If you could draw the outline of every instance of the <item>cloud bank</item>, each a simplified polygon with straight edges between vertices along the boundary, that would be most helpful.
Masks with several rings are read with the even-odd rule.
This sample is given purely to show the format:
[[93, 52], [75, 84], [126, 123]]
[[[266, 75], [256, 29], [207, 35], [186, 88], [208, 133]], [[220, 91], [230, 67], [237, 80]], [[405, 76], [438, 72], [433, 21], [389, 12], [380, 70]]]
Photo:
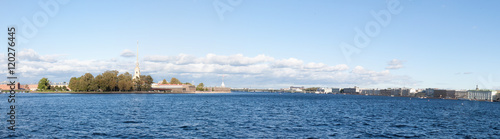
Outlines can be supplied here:
[[[389, 70], [377, 71], [366, 69], [361, 66], [356, 66], [352, 68], [345, 64], [329, 65], [324, 63], [306, 62], [302, 60], [294, 58], [290, 58], [280, 59], [265, 55], [259, 55], [252, 57], [245, 56], [241, 54], [231, 55], [224, 55], [208, 54], [202, 57], [185, 54], [180, 54], [175, 56], [153, 55], [140, 58], [141, 73], [152, 75], [156, 82], [173, 77], [177, 77], [184, 82], [204, 83], [213, 86], [220, 85], [222, 75], [225, 75], [225, 85], [232, 87], [260, 87], [273, 88], [286, 87], [294, 85], [299, 86], [310, 86], [343, 87], [385, 84], [399, 84], [403, 79], [406, 84], [416, 82], [406, 76], [400, 76], [391, 74]], [[135, 66], [135, 60], [126, 59], [94, 60], [81, 60], [58, 58], [52, 55], [40, 55], [32, 49], [22, 49], [19, 56], [20, 59], [17, 71], [22, 79], [20, 80], [30, 83], [36, 83], [41, 77], [47, 77], [51, 80], [57, 82], [69, 81], [70, 77], [80, 76], [87, 72], [91, 73], [95, 76], [107, 70], [117, 70], [121, 73], [128, 72], [132, 74]], [[395, 69], [403, 67], [400, 60], [394, 60], [389, 63], [388, 69]], [[121, 53], [121, 57], [129, 57], [126, 50]], [[7, 71], [1, 71], [5, 76]], [[4, 60], [0, 60], [2, 62], [7, 62]]]

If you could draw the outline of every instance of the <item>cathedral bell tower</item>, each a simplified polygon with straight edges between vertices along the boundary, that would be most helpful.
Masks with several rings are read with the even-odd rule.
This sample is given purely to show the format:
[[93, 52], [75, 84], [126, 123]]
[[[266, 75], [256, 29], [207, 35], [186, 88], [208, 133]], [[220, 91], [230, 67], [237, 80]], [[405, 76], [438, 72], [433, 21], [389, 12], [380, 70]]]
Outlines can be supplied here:
[[132, 79], [135, 80], [136, 78], [140, 79], [140, 71], [138, 57], [138, 40], [137, 42], [137, 53], [136, 57], [137, 55], [136, 60], [136, 65], [134, 75]]

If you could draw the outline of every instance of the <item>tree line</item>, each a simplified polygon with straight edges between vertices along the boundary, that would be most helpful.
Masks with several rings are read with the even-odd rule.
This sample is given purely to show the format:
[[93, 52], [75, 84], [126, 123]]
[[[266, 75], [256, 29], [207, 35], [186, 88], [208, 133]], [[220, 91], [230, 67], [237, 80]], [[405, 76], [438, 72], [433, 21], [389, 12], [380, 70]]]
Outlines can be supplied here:
[[[69, 91], [69, 89], [65, 86], [63, 86], [51, 85], [49, 80], [47, 79], [49, 78], [43, 78], [39, 80], [37, 89], [41, 91]], [[25, 88], [29, 88], [27, 86], [27, 84]]]
[[133, 91], [131, 90], [140, 91], [147, 91], [151, 90], [151, 85], [154, 81], [150, 75], [140, 75], [140, 78], [132, 79], [133, 75], [127, 72], [121, 74], [116, 70], [110, 70], [112, 71], [107, 71], [94, 77], [91, 73], [86, 73], [80, 77], [71, 77], [69, 84], [69, 88], [73, 91], [79, 92], [80, 91]]

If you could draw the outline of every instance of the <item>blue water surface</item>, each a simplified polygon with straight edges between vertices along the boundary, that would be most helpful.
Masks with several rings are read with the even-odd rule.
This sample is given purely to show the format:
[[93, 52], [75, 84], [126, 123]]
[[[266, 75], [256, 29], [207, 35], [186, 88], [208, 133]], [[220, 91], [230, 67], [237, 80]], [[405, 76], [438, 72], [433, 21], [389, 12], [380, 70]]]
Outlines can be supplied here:
[[0, 94], [0, 138], [12, 137], [23, 138], [406, 138], [410, 137], [425, 138], [500, 138], [500, 103], [459, 100], [424, 99], [400, 97], [314, 94], [270, 93], [250, 93], [235, 92], [228, 94], [16, 94], [16, 132], [8, 130], [7, 114], [9, 111], [8, 94]]

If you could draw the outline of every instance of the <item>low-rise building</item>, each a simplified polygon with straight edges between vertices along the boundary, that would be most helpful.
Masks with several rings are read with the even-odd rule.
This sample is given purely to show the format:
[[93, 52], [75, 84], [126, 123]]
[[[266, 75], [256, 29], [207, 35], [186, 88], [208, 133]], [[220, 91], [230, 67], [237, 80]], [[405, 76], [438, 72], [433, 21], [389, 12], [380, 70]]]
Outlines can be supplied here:
[[446, 98], [449, 99], [456, 99], [456, 90], [447, 90], [446, 93]]
[[332, 88], [332, 94], [340, 94], [341, 88]]
[[151, 88], [153, 91], [160, 92], [160, 91], [174, 93], [178, 93], [195, 92], [196, 90], [196, 89], [194, 85], [178, 84], [161, 84], [153, 83], [151, 86]]
[[436, 98], [446, 98], [447, 96], [446, 90], [440, 89], [436, 89], [435, 91], [434, 89], [433, 97]]
[[497, 95], [497, 91], [489, 90], [469, 90], [468, 93], [468, 99], [475, 100], [494, 101], [492, 100], [494, 100], [496, 96], [494, 95]]
[[354, 88], [344, 88], [344, 93], [349, 94], [360, 94], [361, 91], [360, 88], [355, 86]]
[[362, 89], [361, 92], [362, 95], [380, 95], [380, 90], [378, 89]]
[[292, 86], [289, 88], [289, 90], [294, 91], [303, 91], [304, 90], [304, 86], [300, 87], [296, 87]]
[[20, 90], [22, 88], [20, 84], [21, 83], [15, 83], [14, 85], [4, 84], [0, 84], [0, 90], [5, 91], [3, 92], [7, 92], [11, 90], [11, 86], [15, 86], [12, 88], [15, 90]]
[[424, 91], [427, 97], [433, 97], [434, 96], [434, 92], [435, 88], [426, 88], [428, 89], [424, 89], [426, 90]]
[[323, 93], [327, 94], [331, 94], [333, 90], [331, 89], [333, 88], [322, 88], [319, 90]]
[[391, 96], [392, 92], [392, 89], [381, 89], [380, 92], [381, 95], [384, 96]]
[[416, 92], [417, 93], [415, 89], [411, 88], [392, 88], [394, 89], [388, 88], [390, 89], [384, 89], [380, 90], [380, 95], [387, 96], [415, 96]]
[[[454, 99], [458, 98], [456, 96], [456, 90], [449, 90], [439, 89], [435, 89], [433, 95], [434, 98], [443, 98], [450, 99]], [[461, 95], [463, 95], [462, 93]]]
[[455, 98], [458, 99], [468, 99], [468, 94], [466, 90], [456, 90], [455, 93]]

